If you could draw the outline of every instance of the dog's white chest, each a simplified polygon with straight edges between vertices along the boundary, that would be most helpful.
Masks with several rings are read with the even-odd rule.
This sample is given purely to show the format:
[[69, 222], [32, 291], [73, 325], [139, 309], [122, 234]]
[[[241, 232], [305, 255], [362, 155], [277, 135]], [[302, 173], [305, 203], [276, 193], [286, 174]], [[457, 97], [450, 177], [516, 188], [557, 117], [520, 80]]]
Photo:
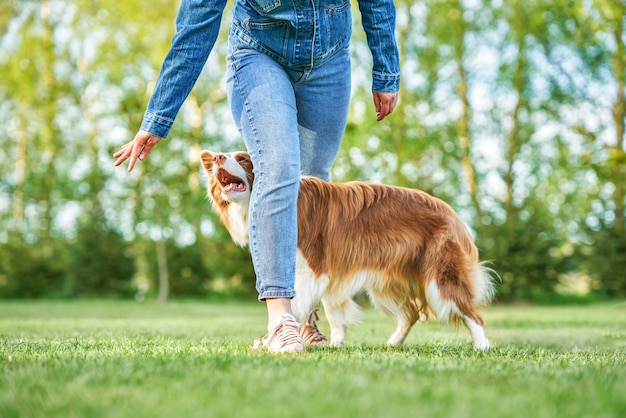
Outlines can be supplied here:
[[242, 247], [247, 245], [249, 240], [248, 229], [248, 205], [232, 204], [228, 208], [228, 216], [231, 236], [234, 242]]

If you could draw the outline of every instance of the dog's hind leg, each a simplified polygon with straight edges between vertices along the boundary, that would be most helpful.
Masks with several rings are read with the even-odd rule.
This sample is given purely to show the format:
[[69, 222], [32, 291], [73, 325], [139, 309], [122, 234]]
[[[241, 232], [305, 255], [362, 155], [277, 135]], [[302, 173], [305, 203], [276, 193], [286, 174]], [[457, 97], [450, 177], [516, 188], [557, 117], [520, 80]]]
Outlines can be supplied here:
[[397, 327], [395, 331], [388, 340], [387, 344], [391, 346], [395, 346], [403, 344], [403, 343], [416, 321], [417, 320], [408, 320], [403, 316], [394, 317]]
[[481, 316], [475, 310], [472, 305], [470, 308], [467, 304], [462, 304], [451, 300], [447, 300], [442, 297], [440, 290], [434, 280], [428, 285], [427, 292], [428, 303], [431, 309], [435, 314], [438, 320], [443, 323], [447, 323], [451, 320], [462, 320], [470, 332], [475, 348], [480, 349], [486, 349], [492, 347], [485, 335], [483, 327], [484, 322]]
[[330, 298], [323, 296], [322, 301], [327, 319], [331, 327], [331, 335], [330, 344], [335, 347], [344, 345], [346, 333], [350, 325], [357, 323], [360, 316], [360, 309], [356, 303], [350, 298], [339, 300], [335, 298]]
[[[484, 304], [490, 301], [494, 293], [492, 271], [479, 263], [475, 263], [472, 274], [474, 289], [474, 306]], [[472, 315], [464, 315], [462, 319], [469, 330], [473, 340], [475, 348], [480, 349], [489, 349], [491, 345], [485, 334], [483, 327], [484, 321], [476, 312]]]
[[380, 310], [393, 319], [396, 325], [396, 329], [387, 342], [388, 345], [393, 346], [401, 345], [403, 343], [413, 326], [420, 317], [419, 308], [415, 302], [408, 300], [400, 302], [383, 296], [370, 291], [370, 298], [375, 307]]
[[482, 325], [481, 325], [473, 319], [468, 316], [463, 316], [462, 318], [465, 324], [469, 330], [474, 344], [474, 347], [481, 350], [491, 348], [491, 345], [488, 339], [486, 338], [484, 330]]
[[475, 309], [477, 305], [486, 301], [489, 297], [491, 284], [487, 273], [477, 262], [470, 260], [471, 256], [466, 254], [462, 248], [454, 241], [445, 241], [435, 254], [431, 256], [433, 261], [430, 265], [431, 269], [426, 276], [431, 278], [426, 290], [427, 299], [431, 309], [441, 322], [462, 321], [469, 329], [475, 348], [480, 349], [490, 348], [490, 344], [484, 333], [483, 327], [484, 321]]

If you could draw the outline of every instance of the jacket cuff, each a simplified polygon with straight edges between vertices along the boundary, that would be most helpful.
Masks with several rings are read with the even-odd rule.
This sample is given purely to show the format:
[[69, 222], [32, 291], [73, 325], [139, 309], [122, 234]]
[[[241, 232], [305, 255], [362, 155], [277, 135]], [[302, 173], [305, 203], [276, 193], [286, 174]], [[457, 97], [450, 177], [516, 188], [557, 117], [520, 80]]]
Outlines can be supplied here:
[[141, 129], [150, 133], [160, 138], [166, 138], [173, 124], [173, 121], [159, 116], [151, 112], [146, 112], [141, 125]]
[[400, 74], [392, 74], [376, 72], [373, 72], [372, 79], [372, 91], [379, 92], [398, 92], [400, 88]]

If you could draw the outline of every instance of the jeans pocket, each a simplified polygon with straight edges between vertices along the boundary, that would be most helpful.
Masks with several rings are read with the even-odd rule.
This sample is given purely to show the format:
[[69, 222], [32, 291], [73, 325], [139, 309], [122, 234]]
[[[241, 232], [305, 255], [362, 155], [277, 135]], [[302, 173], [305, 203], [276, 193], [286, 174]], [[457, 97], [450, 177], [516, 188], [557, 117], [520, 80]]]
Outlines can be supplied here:
[[248, 0], [249, 4], [258, 11], [262, 13], [268, 13], [277, 8], [281, 5], [281, 0]]

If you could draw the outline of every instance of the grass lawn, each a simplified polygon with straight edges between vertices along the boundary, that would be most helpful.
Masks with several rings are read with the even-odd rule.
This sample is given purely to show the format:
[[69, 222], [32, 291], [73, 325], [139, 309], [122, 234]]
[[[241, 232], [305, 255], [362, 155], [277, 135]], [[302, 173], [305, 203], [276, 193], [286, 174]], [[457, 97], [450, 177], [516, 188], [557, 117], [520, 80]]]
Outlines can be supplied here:
[[[301, 355], [277, 356], [251, 350], [252, 340], [264, 334], [265, 316], [263, 304], [212, 304], [196, 302], [176, 302], [163, 306], [151, 303], [108, 301], [56, 301], [14, 302], [0, 301], [0, 418], [77, 417], [319, 417], [626, 417], [626, 302], [569, 307], [497, 306], [484, 310], [487, 335], [497, 348], [484, 352], [473, 351], [468, 331], [442, 326], [434, 322], [417, 325], [401, 348], [388, 348], [383, 344], [395, 328], [389, 319], [372, 309], [366, 309], [362, 324], [351, 330], [345, 348], [314, 348]], [[320, 329], [329, 330], [322, 314]]]

